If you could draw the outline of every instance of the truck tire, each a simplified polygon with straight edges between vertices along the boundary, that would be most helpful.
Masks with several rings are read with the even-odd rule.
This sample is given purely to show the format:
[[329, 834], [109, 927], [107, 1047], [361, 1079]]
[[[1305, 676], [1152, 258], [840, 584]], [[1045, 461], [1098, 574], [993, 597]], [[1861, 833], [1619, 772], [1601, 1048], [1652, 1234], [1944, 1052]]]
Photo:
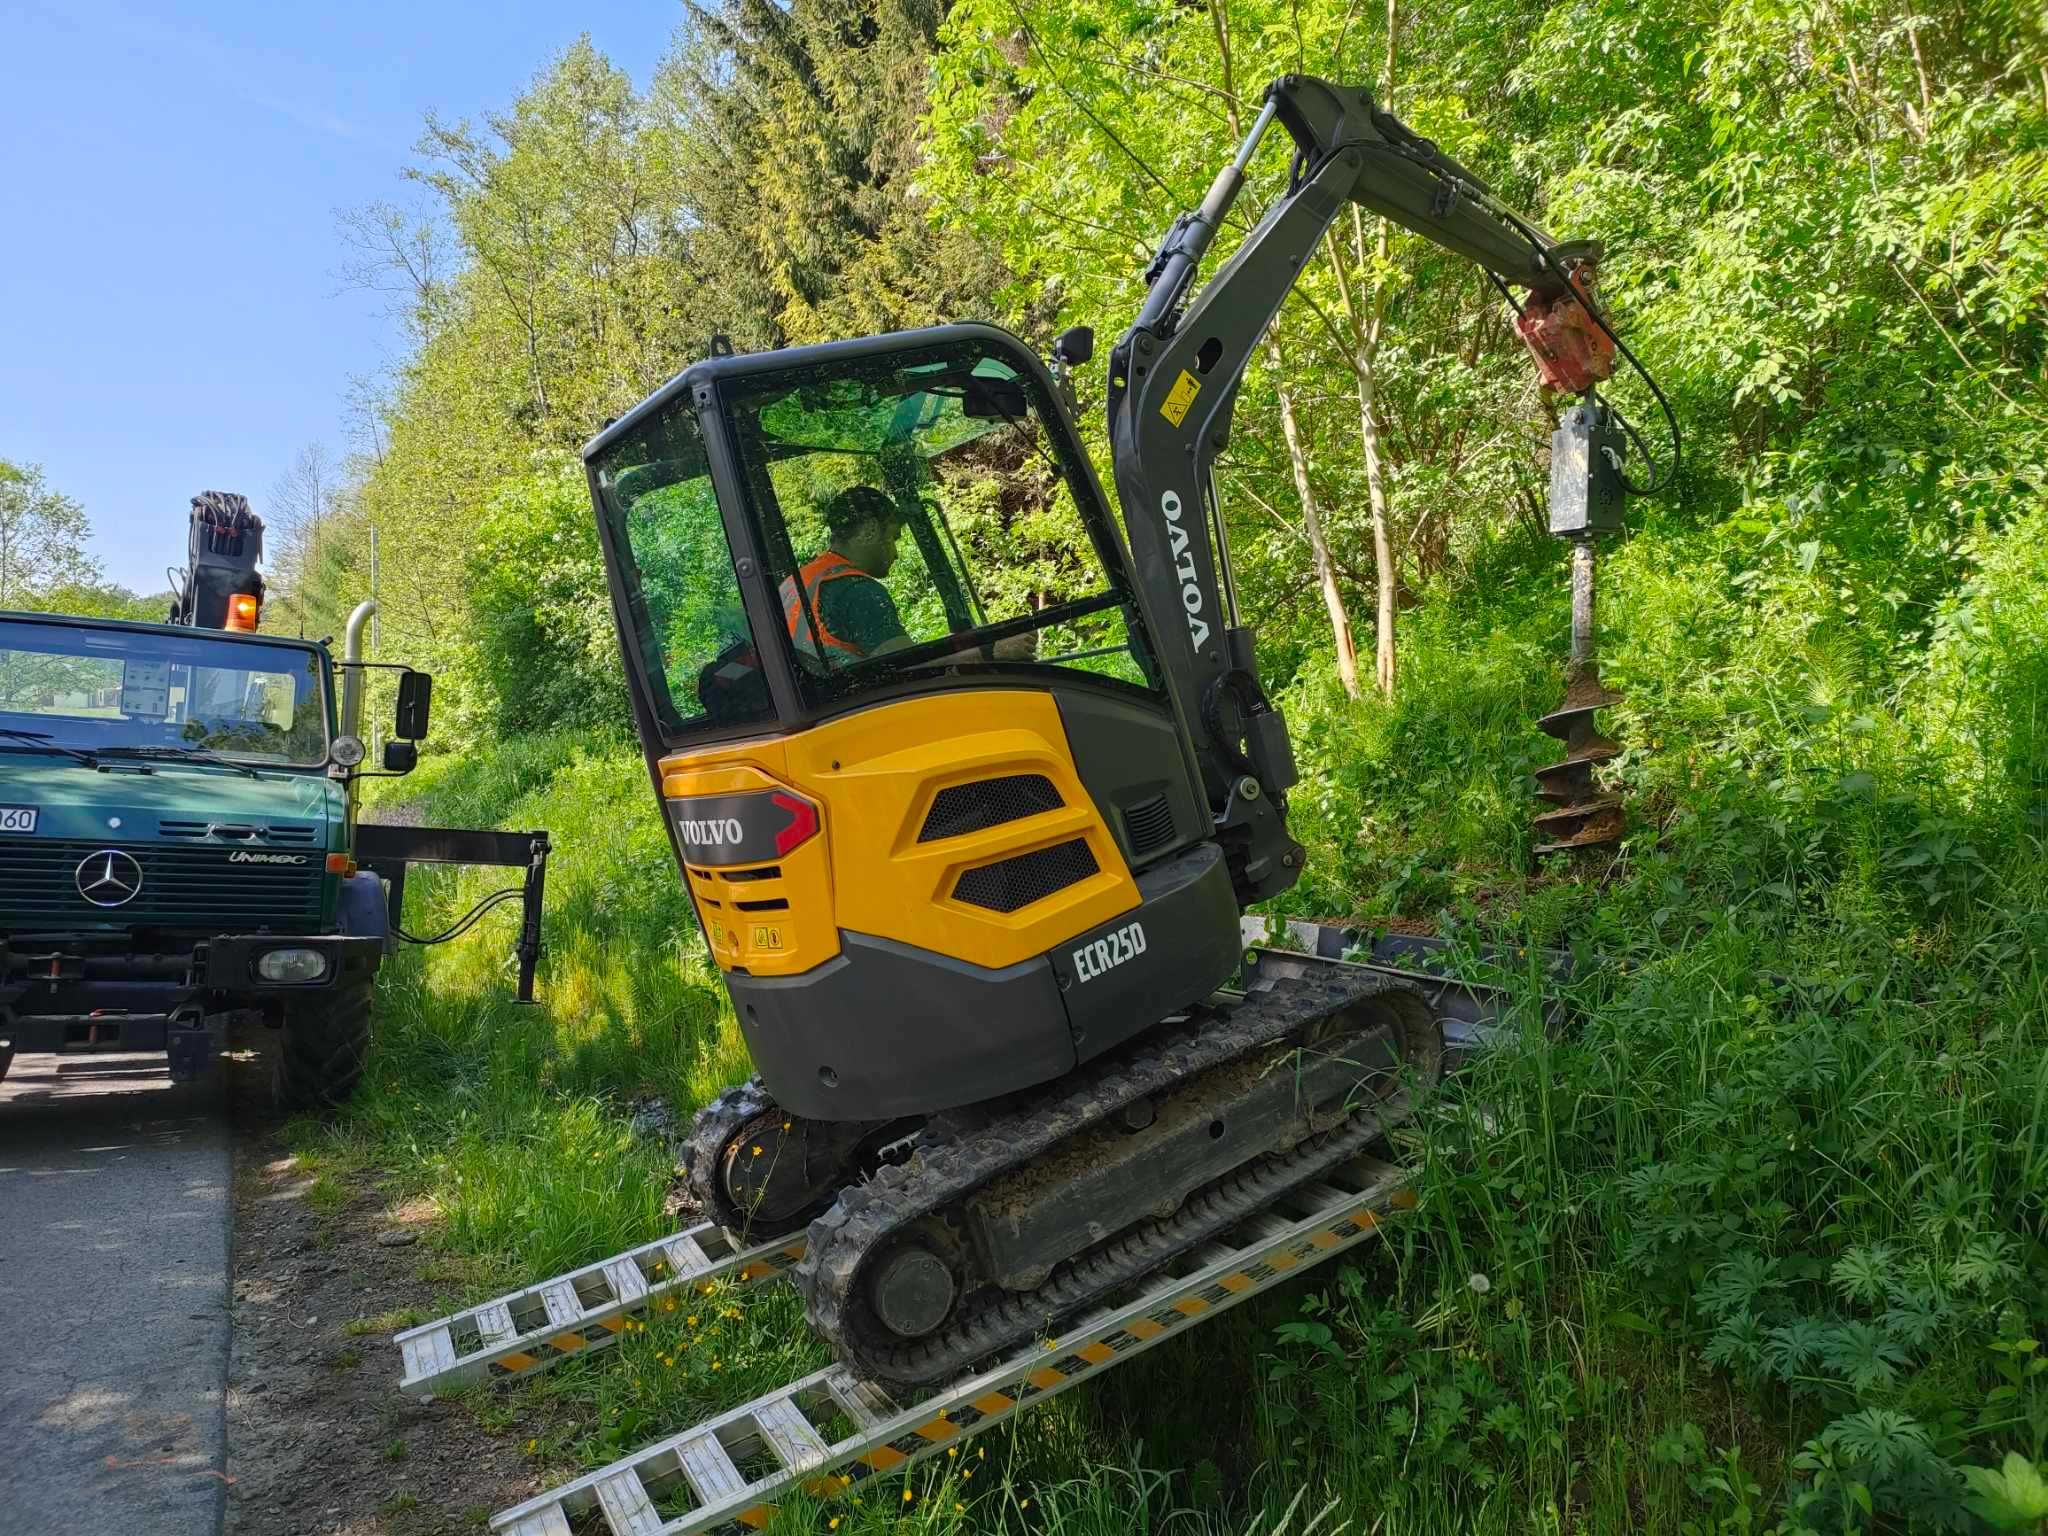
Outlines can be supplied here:
[[313, 994], [288, 1009], [274, 1045], [272, 1081], [273, 1095], [277, 1108], [288, 1111], [315, 1111], [339, 1107], [352, 1096], [362, 1076], [369, 1044], [375, 973], [346, 977], [324, 993]]

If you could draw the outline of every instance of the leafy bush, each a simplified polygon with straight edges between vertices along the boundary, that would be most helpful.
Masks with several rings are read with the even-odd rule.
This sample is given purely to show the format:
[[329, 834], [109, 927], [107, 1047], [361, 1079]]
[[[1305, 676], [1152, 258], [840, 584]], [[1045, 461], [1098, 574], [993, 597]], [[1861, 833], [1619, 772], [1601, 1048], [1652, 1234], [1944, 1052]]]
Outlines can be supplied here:
[[526, 734], [579, 725], [619, 733], [628, 717], [621, 662], [587, 486], [579, 462], [544, 459], [530, 475], [500, 484], [471, 529], [465, 563], [470, 626], [460, 646], [452, 696], [461, 703], [460, 725], [472, 739], [482, 735]]

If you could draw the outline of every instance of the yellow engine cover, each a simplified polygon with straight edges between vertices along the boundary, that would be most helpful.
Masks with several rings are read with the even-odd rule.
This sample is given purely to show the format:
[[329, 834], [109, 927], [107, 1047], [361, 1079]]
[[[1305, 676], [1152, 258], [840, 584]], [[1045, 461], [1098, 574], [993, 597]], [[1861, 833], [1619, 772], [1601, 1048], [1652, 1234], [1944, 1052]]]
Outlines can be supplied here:
[[[819, 806], [822, 831], [772, 862], [688, 868], [689, 887], [720, 967], [766, 977], [802, 973], [840, 953], [840, 929], [891, 939], [985, 967], [998, 968], [1043, 954], [1069, 937], [1139, 905], [1138, 887], [1075, 768], [1055, 699], [1045, 692], [979, 690], [936, 693], [875, 705], [796, 734], [718, 744], [661, 759], [663, 794], [671, 801], [784, 789]], [[1075, 840], [1085, 840], [1098, 871], [1008, 913], [956, 899], [955, 883], [968, 870]], [[1022, 773], [1042, 775], [1058, 793], [1061, 806], [961, 835], [918, 841], [936, 797], [949, 788]]]

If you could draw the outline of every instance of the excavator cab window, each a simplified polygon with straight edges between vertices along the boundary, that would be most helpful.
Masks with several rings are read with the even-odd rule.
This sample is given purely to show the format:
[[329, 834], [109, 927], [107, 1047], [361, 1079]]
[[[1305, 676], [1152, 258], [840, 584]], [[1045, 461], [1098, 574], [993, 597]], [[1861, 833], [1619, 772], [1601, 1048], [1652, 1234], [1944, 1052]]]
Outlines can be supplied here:
[[753, 635], [748, 622], [699, 429], [685, 406], [677, 404], [618, 443], [595, 466], [600, 505], [614, 548], [629, 557], [620, 562], [624, 593], [657, 715], [671, 734], [702, 726], [738, 726], [770, 721], [774, 712]]
[[956, 334], [799, 354], [786, 363], [762, 353], [685, 375], [661, 404], [623, 424], [589, 451], [594, 495], [646, 702], [665, 737], [736, 732], [776, 722], [778, 693], [789, 725], [880, 689], [938, 680], [951, 671], [1068, 670], [1156, 694], [1164, 688], [1142, 627], [1119, 535], [1107, 516], [1071, 428], [1034, 361], [1007, 338]]
[[1098, 507], [1070, 436], [1038, 379], [983, 341], [955, 342], [847, 357], [734, 379], [724, 390], [747, 508], [796, 660], [799, 690], [809, 706], [826, 706], [869, 689], [959, 665], [1067, 666], [1148, 689], [1155, 685], [1114, 536]]

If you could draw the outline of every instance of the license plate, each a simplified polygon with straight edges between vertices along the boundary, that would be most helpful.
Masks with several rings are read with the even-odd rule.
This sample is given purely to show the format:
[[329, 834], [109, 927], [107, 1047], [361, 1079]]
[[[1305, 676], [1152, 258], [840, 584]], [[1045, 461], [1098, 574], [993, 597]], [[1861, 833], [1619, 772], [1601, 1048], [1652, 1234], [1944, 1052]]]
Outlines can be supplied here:
[[32, 833], [37, 829], [38, 807], [0, 805], [0, 833]]

